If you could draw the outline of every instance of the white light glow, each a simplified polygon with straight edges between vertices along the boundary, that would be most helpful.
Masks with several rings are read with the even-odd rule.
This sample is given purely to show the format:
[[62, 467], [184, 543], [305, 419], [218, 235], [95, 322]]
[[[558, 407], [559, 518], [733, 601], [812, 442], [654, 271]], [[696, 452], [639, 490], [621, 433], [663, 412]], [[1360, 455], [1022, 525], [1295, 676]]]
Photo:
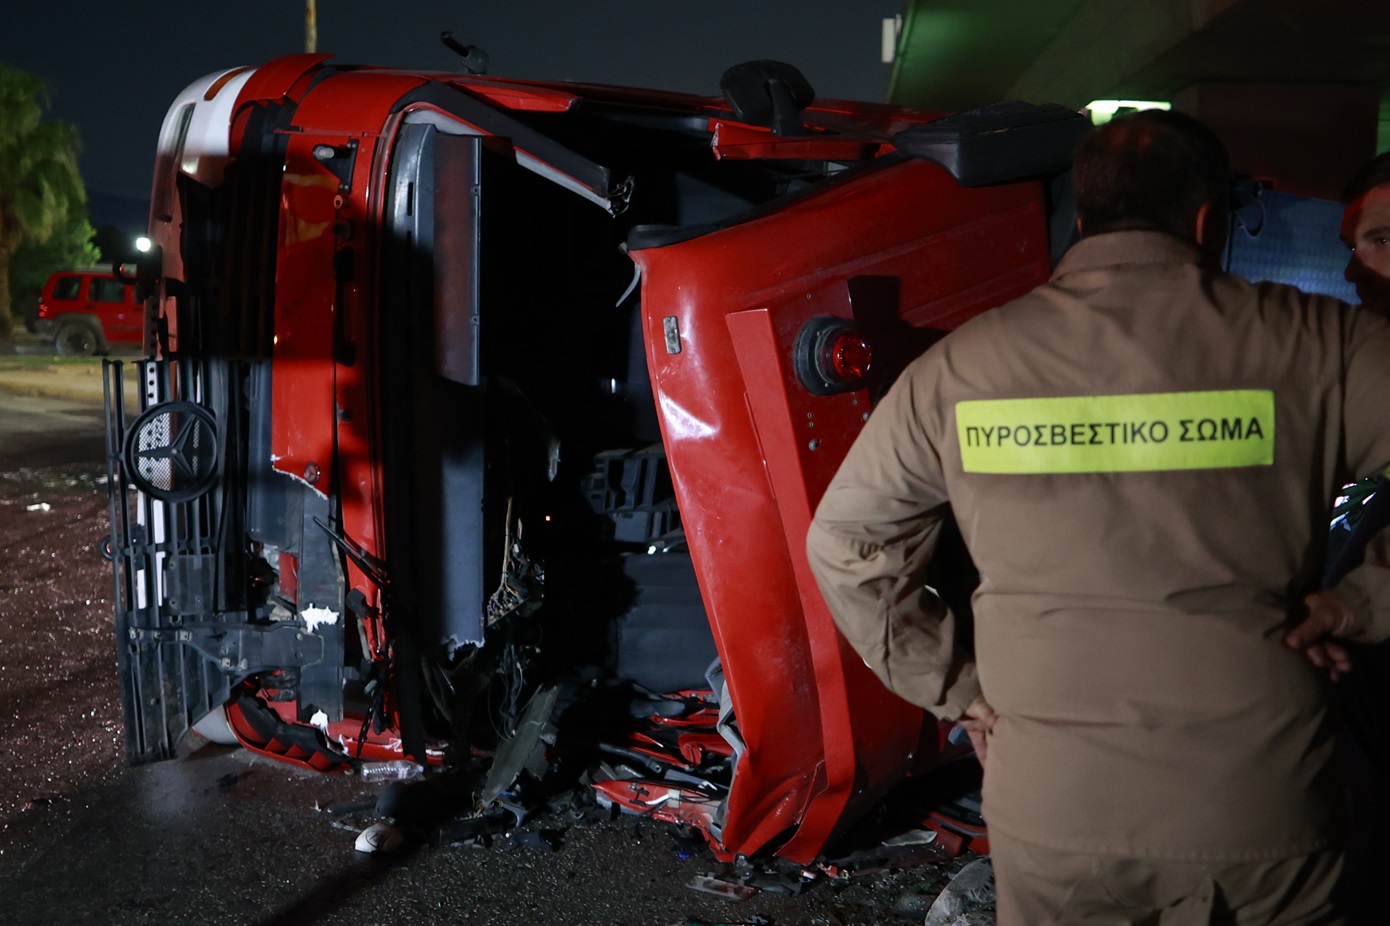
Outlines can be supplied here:
[[1116, 100], [1095, 100], [1086, 105], [1085, 110], [1089, 115], [1093, 124], [1098, 126], [1109, 122], [1117, 115], [1148, 109], [1171, 110], [1171, 103], [1162, 101]]

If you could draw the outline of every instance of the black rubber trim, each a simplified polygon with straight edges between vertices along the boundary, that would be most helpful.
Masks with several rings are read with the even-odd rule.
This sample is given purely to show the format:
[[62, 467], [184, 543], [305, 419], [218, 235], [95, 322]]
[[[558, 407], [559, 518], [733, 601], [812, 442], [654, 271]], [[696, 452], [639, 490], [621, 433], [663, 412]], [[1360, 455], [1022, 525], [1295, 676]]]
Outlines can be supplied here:
[[826, 396], [855, 390], [864, 387], [867, 376], [856, 380], [846, 381], [839, 378], [826, 368], [826, 349], [833, 339], [842, 333], [857, 333], [854, 325], [849, 320], [836, 316], [820, 315], [812, 318], [803, 325], [796, 337], [793, 350], [794, 367], [800, 381], [805, 389], [816, 396]]
[[392, 112], [399, 112], [414, 104], [425, 103], [433, 105], [490, 135], [510, 140], [514, 147], [541, 161], [605, 198], [609, 198], [612, 191], [612, 171], [578, 154], [463, 89], [439, 83], [431, 82], [401, 97], [393, 108]]
[[1017, 101], [1003, 101], [909, 128], [893, 136], [894, 145], [905, 153], [936, 163], [946, 169], [960, 185], [967, 188], [1002, 184], [1061, 172], [1070, 168], [1073, 150], [1080, 139], [1093, 129], [1086, 116], [1057, 104], [1036, 105]]

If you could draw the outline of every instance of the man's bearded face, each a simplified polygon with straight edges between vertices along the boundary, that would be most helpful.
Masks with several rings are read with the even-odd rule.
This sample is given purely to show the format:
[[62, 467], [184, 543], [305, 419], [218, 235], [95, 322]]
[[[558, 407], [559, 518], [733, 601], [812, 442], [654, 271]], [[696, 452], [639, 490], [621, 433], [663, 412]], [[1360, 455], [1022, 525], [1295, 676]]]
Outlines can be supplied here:
[[1390, 316], [1390, 183], [1373, 188], [1349, 205], [1345, 211], [1341, 227], [1341, 239], [1352, 251], [1345, 272], [1345, 279], [1354, 284], [1363, 307]]

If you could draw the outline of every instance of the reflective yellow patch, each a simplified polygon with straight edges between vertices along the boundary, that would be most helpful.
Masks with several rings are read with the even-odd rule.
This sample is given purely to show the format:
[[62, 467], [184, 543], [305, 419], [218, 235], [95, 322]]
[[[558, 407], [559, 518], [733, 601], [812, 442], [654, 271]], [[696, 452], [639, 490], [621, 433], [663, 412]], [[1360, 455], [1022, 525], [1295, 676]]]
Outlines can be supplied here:
[[1272, 465], [1274, 460], [1275, 414], [1274, 396], [1271, 390], [1220, 391], [965, 401], [956, 404], [956, 420], [963, 470], [973, 473], [1012, 474], [1127, 472], [1228, 468]]

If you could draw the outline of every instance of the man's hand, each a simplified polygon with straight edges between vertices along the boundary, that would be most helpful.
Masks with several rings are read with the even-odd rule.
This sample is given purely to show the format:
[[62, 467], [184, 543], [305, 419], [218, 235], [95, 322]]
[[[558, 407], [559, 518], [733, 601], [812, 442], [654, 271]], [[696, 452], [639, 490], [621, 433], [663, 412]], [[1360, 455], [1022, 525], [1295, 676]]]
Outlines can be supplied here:
[[982, 695], [973, 701], [964, 714], [958, 721], [958, 725], [965, 730], [982, 766], [985, 764], [988, 747], [987, 736], [993, 729], [997, 720], [997, 715]]
[[1290, 649], [1303, 652], [1316, 667], [1328, 669], [1334, 681], [1351, 670], [1350, 653], [1340, 640], [1356, 635], [1364, 629], [1349, 606], [1334, 590], [1320, 590], [1304, 597], [1308, 616], [1286, 633], [1283, 642]]

